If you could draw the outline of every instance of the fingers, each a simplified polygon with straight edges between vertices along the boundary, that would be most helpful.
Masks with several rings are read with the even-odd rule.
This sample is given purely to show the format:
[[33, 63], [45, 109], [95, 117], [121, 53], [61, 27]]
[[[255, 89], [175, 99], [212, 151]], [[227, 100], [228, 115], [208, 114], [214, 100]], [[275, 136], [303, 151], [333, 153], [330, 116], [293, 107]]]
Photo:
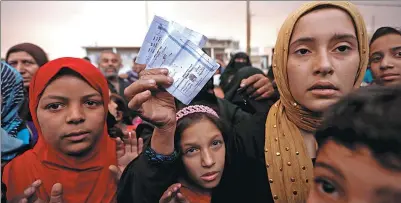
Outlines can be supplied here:
[[139, 73], [139, 77], [142, 78], [142, 76], [151, 75], [163, 75], [167, 76], [169, 71], [167, 70], [169, 69], [163, 68], [152, 68], [154, 69], [150, 69], [144, 70]]
[[258, 80], [252, 85], [255, 89], [258, 89], [264, 86], [271, 86], [271, 84], [270, 80], [266, 77], [260, 74], [260, 76]]
[[140, 64], [134, 63], [134, 64], [133, 68], [136, 73], [141, 73], [144, 69], [145, 71], [146, 65], [147, 64]]
[[117, 158], [119, 158], [123, 156], [124, 156], [125, 152], [124, 144], [122, 140], [121, 141], [121, 137], [120, 139], [119, 137], [115, 139], [116, 141], [116, 154]]
[[[265, 94], [266, 93], [270, 93], [271, 90], [273, 90], [272, 86], [268, 87], [270, 86], [263, 86], [259, 88], [254, 92], [252, 93], [251, 98], [255, 98]], [[268, 94], [267, 96], [269, 96]]]
[[133, 110], [136, 111], [138, 111], [141, 115], [142, 111], [141, 108], [143, 103], [144, 103], [150, 99], [151, 97], [151, 92], [149, 90], [145, 90], [147, 91], [138, 94], [133, 97], [128, 104], [128, 107]]
[[264, 75], [260, 74], [256, 74], [254, 75], [253, 75], [247, 78], [242, 80], [240, 86], [241, 88], [252, 85], [253, 83], [257, 82], [260, 78], [260, 77]]
[[117, 166], [113, 165], [109, 166], [109, 169], [111, 173], [112, 173], [115, 178], [117, 182], [119, 181], [122, 174], [122, 172]]
[[124, 90], [124, 94], [127, 98], [131, 98], [138, 94], [147, 90], [156, 90], [157, 88], [156, 81], [152, 79], [148, 80], [142, 79], [140, 79], [130, 85]]
[[142, 153], [143, 149], [143, 144], [144, 146], [143, 142], [143, 138], [139, 138], [138, 141], [138, 147], [137, 152], [138, 150], [138, 155]]
[[[132, 150], [134, 142], [133, 144], [133, 140], [134, 141], [132, 138], [131, 140], [132, 132], [127, 133], [129, 134], [129, 138], [124, 140], [125, 149], [125, 153], [130, 153], [134, 150]], [[135, 133], [135, 138], [136, 138], [136, 134]], [[136, 143], [136, 141], [135, 139], [135, 143]]]
[[182, 203], [189, 203], [189, 201], [184, 197], [182, 193], [178, 192], [176, 197], [177, 201], [177, 202]]
[[138, 140], [136, 136], [136, 132], [135, 131], [131, 131], [130, 133], [129, 131], [129, 137], [131, 138], [129, 138], [131, 141], [131, 152], [137, 153], [138, 151]]
[[42, 181], [41, 180], [37, 180], [35, 181], [26, 189], [25, 189], [23, 194], [24, 198], [25, 200], [25, 198], [30, 202], [34, 202], [38, 200], [38, 199], [35, 193], [36, 193], [36, 191], [40, 186], [42, 183]]
[[61, 203], [63, 202], [62, 197], [63, 192], [62, 187], [63, 186], [59, 183], [57, 183], [53, 185], [50, 196], [50, 200], [49, 203]]
[[171, 185], [164, 193], [161, 198], [159, 202], [160, 203], [169, 203], [174, 197], [175, 199], [175, 195], [177, 191], [178, 191], [181, 186], [180, 182], [175, 184]]
[[268, 98], [274, 94], [274, 90], [266, 92], [265, 93], [255, 99], [257, 101], [262, 100]]
[[158, 87], [162, 87], [166, 88], [172, 85], [174, 81], [172, 77], [164, 75], [145, 75], [141, 77], [141, 79], [146, 80], [155, 80]]
[[18, 203], [28, 203], [28, 199], [24, 198], [20, 200], [19, 199]]

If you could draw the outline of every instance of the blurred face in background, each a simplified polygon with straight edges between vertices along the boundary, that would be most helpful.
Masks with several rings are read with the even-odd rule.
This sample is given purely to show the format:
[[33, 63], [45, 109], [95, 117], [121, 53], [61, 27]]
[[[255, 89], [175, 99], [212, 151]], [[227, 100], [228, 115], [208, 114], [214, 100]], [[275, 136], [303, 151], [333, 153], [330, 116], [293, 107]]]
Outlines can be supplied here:
[[99, 63], [99, 67], [100, 69], [107, 79], [112, 79], [117, 77], [119, 69], [122, 67], [121, 60], [120, 56], [119, 55], [112, 52], [102, 52], [100, 56]]
[[23, 78], [24, 87], [29, 87], [30, 83], [31, 80], [33, 76], [37, 71], [39, 68], [39, 66], [31, 55], [24, 51], [20, 51], [18, 52], [14, 52], [9, 55], [7, 63], [19, 71]]

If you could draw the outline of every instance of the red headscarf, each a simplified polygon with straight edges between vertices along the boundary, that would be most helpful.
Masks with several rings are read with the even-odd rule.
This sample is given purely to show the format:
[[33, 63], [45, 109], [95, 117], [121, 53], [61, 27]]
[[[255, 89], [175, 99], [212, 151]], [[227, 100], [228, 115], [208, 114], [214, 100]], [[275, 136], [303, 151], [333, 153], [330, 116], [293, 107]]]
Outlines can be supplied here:
[[11, 200], [15, 196], [23, 194], [24, 190], [37, 179], [42, 180], [42, 184], [39, 189], [37, 196], [45, 201], [49, 200], [51, 189], [55, 183], [61, 183], [63, 188], [63, 197], [66, 202], [87, 202], [91, 203], [100, 202], [115, 202], [116, 184], [114, 177], [108, 168], [111, 165], [116, 165], [117, 163], [115, 142], [108, 136], [106, 122], [103, 131], [103, 135], [95, 146], [93, 151], [82, 160], [78, 160], [67, 156], [58, 151], [51, 146], [43, 139], [38, 121], [36, 112], [40, 96], [50, 81], [62, 68], [67, 67], [81, 75], [92, 87], [100, 92], [104, 100], [105, 120], [108, 110], [109, 92], [106, 80], [100, 71], [90, 63], [84, 59], [72, 58], [60, 58], [47, 63], [39, 69], [33, 78], [29, 88], [30, 110], [35, 125], [38, 130], [39, 139], [35, 147], [16, 158], [5, 167], [3, 177], [3, 181], [7, 186], [7, 199]]

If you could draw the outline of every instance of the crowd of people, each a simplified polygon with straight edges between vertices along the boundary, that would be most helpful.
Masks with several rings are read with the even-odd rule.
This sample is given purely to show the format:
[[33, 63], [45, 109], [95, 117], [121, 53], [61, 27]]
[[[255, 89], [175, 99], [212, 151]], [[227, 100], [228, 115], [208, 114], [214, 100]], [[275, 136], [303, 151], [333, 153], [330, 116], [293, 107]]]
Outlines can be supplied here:
[[401, 84], [401, 30], [391, 27], [381, 27], [369, 38], [364, 20], [356, 6], [349, 2], [315, 2], [304, 4], [288, 16], [278, 33], [271, 68], [268, 74], [252, 66], [249, 55], [241, 52], [234, 54], [227, 65], [219, 60], [220, 68], [189, 105], [184, 105], [163, 89], [175, 83], [164, 68], [146, 69], [146, 65], [134, 63], [131, 71], [118, 75], [123, 63], [119, 54], [106, 50], [101, 53], [97, 68], [86, 58], [63, 57], [49, 61], [44, 50], [33, 43], [21, 43], [10, 48], [1, 64], [1, 118], [2, 202], [21, 203], [101, 202], [142, 203], [218, 203], [225, 202], [280, 203], [401, 202]]

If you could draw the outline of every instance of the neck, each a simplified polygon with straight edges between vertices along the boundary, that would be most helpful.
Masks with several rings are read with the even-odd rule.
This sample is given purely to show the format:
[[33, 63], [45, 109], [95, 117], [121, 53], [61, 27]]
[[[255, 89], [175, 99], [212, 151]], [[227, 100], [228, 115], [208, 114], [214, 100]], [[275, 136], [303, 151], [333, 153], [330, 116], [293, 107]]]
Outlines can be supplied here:
[[183, 187], [185, 187], [192, 191], [192, 192], [204, 195], [211, 195], [211, 191], [210, 189], [206, 189], [199, 186], [194, 183], [192, 182], [194, 181], [187, 181], [185, 178], [181, 177], [179, 179], [179, 183], [181, 183]]
[[303, 138], [304, 143], [308, 152], [308, 154], [310, 157], [311, 158], [316, 158], [316, 151], [317, 149], [316, 144], [316, 140], [313, 132], [310, 132], [300, 129], [301, 134]]
[[118, 78], [117, 80], [118, 77], [113, 76], [111, 77], [106, 78], [111, 82], [114, 83], [118, 82]]

